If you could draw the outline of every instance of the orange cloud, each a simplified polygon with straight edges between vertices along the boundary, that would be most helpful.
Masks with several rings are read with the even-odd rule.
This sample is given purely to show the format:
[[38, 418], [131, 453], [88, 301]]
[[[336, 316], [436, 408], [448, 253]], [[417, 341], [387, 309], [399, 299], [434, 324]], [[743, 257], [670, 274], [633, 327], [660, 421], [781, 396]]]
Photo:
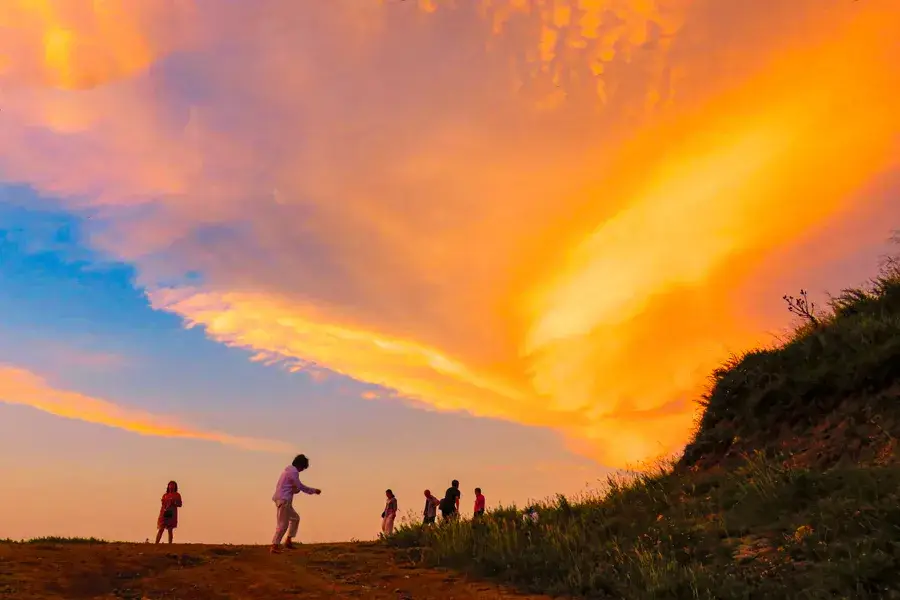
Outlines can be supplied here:
[[235, 436], [223, 433], [197, 429], [182, 425], [171, 419], [132, 409], [120, 407], [108, 401], [87, 396], [74, 392], [56, 389], [34, 373], [15, 367], [0, 365], [0, 401], [8, 404], [28, 406], [56, 416], [109, 426], [146, 436], [192, 439], [215, 442], [248, 450], [285, 453], [290, 451], [288, 444]]
[[[877, 177], [898, 167], [893, 144], [900, 132], [900, 114], [892, 109], [900, 84], [895, 62], [900, 7], [890, 0], [837, 3], [808, 0], [759, 4], [693, 0], [509, 0], [367, 4], [347, 1], [303, 6], [287, 3], [234, 3], [209, 16], [196, 7], [180, 11], [177, 45], [156, 34], [165, 19], [147, 6], [130, 12], [122, 29], [130, 44], [113, 44], [95, 14], [66, 20], [73, 39], [85, 39], [94, 52], [71, 58], [64, 44], [50, 65], [31, 57], [57, 16], [22, 21], [0, 76], [9, 89], [1, 116], [0, 171], [91, 213], [94, 245], [136, 266], [153, 306], [179, 315], [217, 341], [251, 350], [256, 361], [286, 362], [291, 369], [329, 370], [386, 388], [426, 406], [556, 428], [579, 450], [615, 467], [669, 451], [685, 441], [693, 416], [692, 405], [710, 370], [730, 352], [760, 341], [769, 323], [749, 321], [734, 294], [763, 261], [854, 210], [854, 196]], [[81, 81], [60, 65], [109, 83], [77, 94], [63, 89]], [[183, 71], [161, 58], [185, 47]]]
[[[181, 43], [177, 22], [189, 15], [185, 8], [187, 3], [170, 0], [102, 0], [88, 3], [77, 0], [10, 0], [0, 5], [0, 24], [5, 34], [0, 41], [0, 76], [21, 83], [74, 90], [92, 88], [134, 75], [146, 69], [158, 58]], [[176, 27], [165, 27], [174, 23]]]

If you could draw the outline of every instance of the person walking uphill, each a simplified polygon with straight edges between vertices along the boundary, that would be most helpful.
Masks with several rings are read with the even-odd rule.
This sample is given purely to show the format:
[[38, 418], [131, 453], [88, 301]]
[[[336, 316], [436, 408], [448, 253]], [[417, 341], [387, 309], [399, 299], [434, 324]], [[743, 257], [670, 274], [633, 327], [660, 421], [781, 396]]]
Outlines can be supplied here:
[[384, 511], [382, 513], [382, 537], [389, 537], [393, 532], [394, 522], [398, 508], [398, 501], [391, 489], [387, 489], [385, 493], [386, 497], [386, 502]]
[[454, 519], [459, 513], [459, 506], [461, 495], [459, 488], [459, 484], [458, 480], [452, 480], [451, 487], [446, 490], [444, 498], [440, 502], [439, 508], [442, 514], [443, 521], [448, 521]]
[[178, 518], [178, 509], [183, 505], [181, 496], [178, 492], [178, 487], [176, 481], [170, 481], [167, 485], [166, 491], [161, 500], [161, 506], [157, 524], [157, 533], [155, 543], [159, 545], [164, 529], [168, 534], [168, 544], [173, 543], [173, 530], [177, 528]]
[[291, 465], [285, 468], [278, 480], [272, 500], [276, 506], [276, 530], [272, 541], [271, 552], [276, 553], [281, 552], [281, 541], [287, 532], [287, 538], [284, 547], [290, 549], [294, 548], [293, 541], [297, 534], [299, 523], [299, 516], [293, 506], [293, 496], [301, 492], [312, 495], [320, 495], [322, 490], [306, 486], [299, 480], [299, 473], [309, 468], [309, 461], [305, 455], [300, 454], [293, 460]]
[[426, 525], [434, 524], [435, 522], [438, 506], [440, 502], [436, 497], [432, 495], [431, 491], [426, 489], [424, 492], [425, 498], [425, 505], [423, 513], [423, 524]]

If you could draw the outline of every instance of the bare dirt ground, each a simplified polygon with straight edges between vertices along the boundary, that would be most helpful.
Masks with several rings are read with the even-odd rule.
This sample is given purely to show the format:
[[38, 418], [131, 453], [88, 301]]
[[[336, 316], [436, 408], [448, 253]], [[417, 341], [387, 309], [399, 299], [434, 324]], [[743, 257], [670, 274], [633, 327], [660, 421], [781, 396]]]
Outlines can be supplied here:
[[164, 600], [360, 598], [369, 599], [457, 599], [503, 599], [536, 600], [547, 597], [523, 595], [488, 582], [474, 580], [454, 572], [419, 568], [391, 550], [376, 544], [346, 544], [306, 545], [280, 555], [270, 555], [266, 547], [188, 545], [112, 544], [0, 544], [0, 599], [102, 599]]

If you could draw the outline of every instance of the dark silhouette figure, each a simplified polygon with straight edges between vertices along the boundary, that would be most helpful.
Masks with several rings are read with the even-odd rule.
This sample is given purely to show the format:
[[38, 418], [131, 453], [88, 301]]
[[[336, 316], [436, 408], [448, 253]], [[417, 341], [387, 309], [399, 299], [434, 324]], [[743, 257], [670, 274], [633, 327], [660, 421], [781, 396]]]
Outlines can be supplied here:
[[169, 544], [173, 543], [173, 530], [177, 528], [178, 520], [178, 509], [183, 506], [181, 496], [178, 491], [178, 484], [174, 481], [170, 481], [167, 485], [166, 492], [161, 499], [161, 507], [157, 524], [157, 533], [155, 543], [160, 543], [163, 531], [167, 531]]
[[459, 488], [459, 484], [458, 480], [453, 480], [450, 487], [446, 490], [444, 498], [441, 501], [439, 506], [442, 516], [443, 521], [447, 522], [456, 518], [459, 513], [459, 506], [461, 495]]

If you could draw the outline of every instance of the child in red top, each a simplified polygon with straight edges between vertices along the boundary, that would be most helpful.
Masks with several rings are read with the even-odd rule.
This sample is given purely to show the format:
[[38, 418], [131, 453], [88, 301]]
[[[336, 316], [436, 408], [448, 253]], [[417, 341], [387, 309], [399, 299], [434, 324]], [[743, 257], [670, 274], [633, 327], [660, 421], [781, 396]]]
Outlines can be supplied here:
[[482, 494], [481, 488], [475, 488], [475, 495], [474, 512], [473, 517], [477, 519], [482, 517], [485, 512], [485, 498]]
[[173, 540], [173, 529], [177, 527], [177, 520], [178, 508], [182, 506], [182, 499], [178, 491], [178, 487], [176, 481], [170, 481], [167, 486], [166, 492], [161, 499], [161, 507], [157, 524], [158, 530], [155, 543], [159, 544], [164, 530], [168, 531], [168, 543], [171, 544]]

